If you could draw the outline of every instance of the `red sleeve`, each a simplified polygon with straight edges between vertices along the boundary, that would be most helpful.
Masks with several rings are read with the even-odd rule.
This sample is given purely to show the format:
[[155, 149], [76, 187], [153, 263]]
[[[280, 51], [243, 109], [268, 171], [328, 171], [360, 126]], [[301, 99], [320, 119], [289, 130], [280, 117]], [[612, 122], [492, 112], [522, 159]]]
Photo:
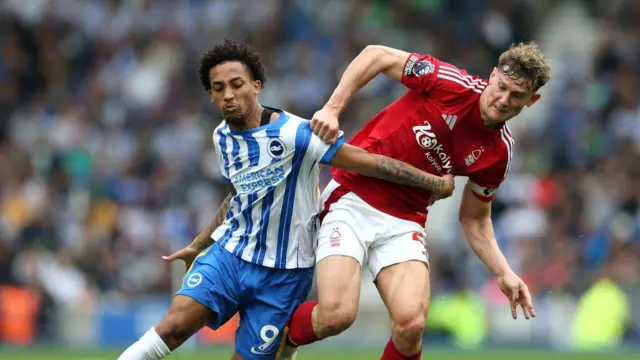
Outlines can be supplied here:
[[436, 74], [439, 72], [440, 61], [430, 55], [423, 55], [412, 53], [407, 59], [403, 71], [401, 80], [403, 84], [412, 90], [420, 92], [428, 92], [433, 86], [437, 80]]
[[469, 184], [472, 191], [476, 197], [482, 201], [488, 202], [492, 200], [497, 189], [506, 177], [510, 167], [514, 142], [509, 130], [505, 124], [501, 130], [499, 148], [493, 160], [491, 165], [476, 173], [469, 174]]
[[470, 183], [469, 181], [470, 188], [473, 194], [480, 200], [484, 202], [488, 202], [492, 201], [495, 195], [495, 191], [496, 191], [500, 184], [495, 182], [492, 184], [487, 185], [485, 184], [481, 185], [481, 183], [477, 182], [470, 178]]

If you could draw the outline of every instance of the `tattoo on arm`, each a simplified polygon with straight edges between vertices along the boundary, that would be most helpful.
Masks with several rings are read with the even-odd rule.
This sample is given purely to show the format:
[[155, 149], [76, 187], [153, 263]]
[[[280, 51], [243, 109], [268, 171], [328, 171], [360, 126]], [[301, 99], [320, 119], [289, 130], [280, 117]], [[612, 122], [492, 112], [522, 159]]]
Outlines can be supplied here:
[[196, 247], [199, 251], [203, 250], [215, 242], [211, 237], [211, 235], [219, 225], [220, 226], [224, 221], [229, 210], [231, 205], [231, 201], [233, 197], [233, 193], [229, 193], [219, 208], [217, 213], [215, 217], [208, 227], [201, 232], [193, 241], [190, 246]]
[[444, 185], [444, 181], [441, 177], [427, 173], [403, 162], [383, 156], [373, 154], [369, 154], [376, 159], [376, 169], [375, 174], [370, 175], [386, 180], [401, 184], [419, 187], [429, 190], [436, 191], [441, 189]]

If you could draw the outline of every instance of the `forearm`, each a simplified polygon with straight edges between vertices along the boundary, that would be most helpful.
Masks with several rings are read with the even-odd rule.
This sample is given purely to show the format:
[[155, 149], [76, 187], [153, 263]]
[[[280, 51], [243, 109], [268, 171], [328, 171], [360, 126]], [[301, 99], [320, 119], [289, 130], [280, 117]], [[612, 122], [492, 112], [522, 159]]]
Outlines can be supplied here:
[[226, 214], [229, 210], [231, 201], [233, 197], [233, 194], [229, 193], [223, 202], [220, 206], [217, 213], [215, 217], [212, 221], [192, 242], [190, 246], [197, 248], [200, 252], [205, 249], [215, 241], [211, 238], [211, 234], [215, 231], [215, 229], [223, 223], [226, 217]]
[[335, 112], [338, 117], [341, 114], [357, 91], [363, 87], [376, 76], [386, 70], [390, 64], [382, 60], [384, 52], [381, 47], [375, 46], [367, 46], [348, 66], [343, 75], [338, 85], [332, 94], [325, 106]]
[[375, 168], [362, 168], [358, 171], [366, 176], [378, 178], [396, 183], [418, 187], [431, 191], [440, 191], [446, 182], [439, 176], [428, 173], [401, 161], [384, 156], [375, 154], [367, 154], [375, 159]]
[[495, 236], [491, 219], [488, 216], [483, 218], [464, 218], [460, 220], [462, 228], [468, 243], [477, 256], [492, 273], [497, 276], [501, 276], [510, 271], [510, 267], [506, 259], [498, 246]]

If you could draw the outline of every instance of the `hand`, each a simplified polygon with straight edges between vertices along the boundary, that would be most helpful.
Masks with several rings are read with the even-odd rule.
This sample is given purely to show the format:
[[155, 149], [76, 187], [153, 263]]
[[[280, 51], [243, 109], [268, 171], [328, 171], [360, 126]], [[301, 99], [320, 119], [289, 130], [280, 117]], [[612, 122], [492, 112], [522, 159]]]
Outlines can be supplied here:
[[449, 174], [442, 176], [443, 183], [438, 191], [433, 191], [428, 204], [430, 206], [438, 200], [444, 199], [449, 197], [454, 193], [455, 187], [454, 175]]
[[448, 174], [442, 177], [442, 178], [444, 182], [443, 183], [439, 191], [439, 199], [444, 199], [450, 197], [453, 193], [455, 189], [455, 185], [454, 176], [450, 174]]
[[320, 137], [324, 141], [334, 145], [338, 138], [339, 133], [338, 114], [329, 108], [325, 107], [314, 114], [311, 121], [310, 128], [312, 129], [313, 133]]
[[186, 266], [185, 273], [189, 270], [195, 259], [200, 252], [198, 248], [190, 246], [186, 246], [188, 247], [183, 248], [168, 256], [164, 256], [161, 258], [167, 262], [172, 262], [175, 260], [179, 259], [184, 261]]
[[531, 296], [527, 286], [512, 270], [505, 275], [497, 277], [497, 284], [500, 289], [510, 301], [510, 306], [513, 319], [517, 319], [517, 306], [520, 305], [527, 320], [531, 317], [536, 317], [535, 312], [533, 308]]

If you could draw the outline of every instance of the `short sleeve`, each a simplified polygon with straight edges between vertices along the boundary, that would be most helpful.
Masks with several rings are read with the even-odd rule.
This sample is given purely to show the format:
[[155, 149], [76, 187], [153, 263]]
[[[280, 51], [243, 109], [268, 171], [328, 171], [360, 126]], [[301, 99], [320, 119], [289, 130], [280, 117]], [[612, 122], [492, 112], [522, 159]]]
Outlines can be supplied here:
[[228, 166], [229, 162], [225, 151], [226, 145], [226, 137], [223, 133], [220, 128], [213, 132], [213, 139], [214, 149], [216, 156], [218, 165], [222, 176], [226, 183], [233, 184], [229, 178], [228, 174], [228, 170], [225, 165]]
[[222, 156], [220, 156], [220, 152], [216, 150], [218, 161], [217, 160], [220, 170], [220, 172], [222, 176], [226, 183], [231, 184], [232, 184], [231, 180], [228, 177], [227, 169], [225, 168], [224, 164], [224, 160]]
[[[469, 184], [471, 189], [478, 199], [488, 202], [493, 199], [495, 192], [506, 178], [511, 166], [511, 161], [513, 154], [514, 141], [510, 131], [505, 124], [500, 130], [500, 137], [499, 146], [492, 156], [490, 165], [478, 172], [469, 174]], [[485, 152], [487, 156], [490, 153]]]
[[509, 159], [505, 158], [484, 169], [479, 173], [469, 175], [469, 186], [475, 196], [482, 201], [489, 202], [493, 200], [496, 191], [499, 187], [506, 177], [509, 167]]
[[313, 133], [308, 125], [307, 126], [308, 130], [311, 134], [311, 138], [309, 144], [308, 151], [312, 153], [314, 157], [319, 164], [325, 165], [329, 164], [339, 149], [343, 146], [344, 142], [344, 135], [342, 131], [340, 131], [339, 136], [335, 144], [330, 144], [325, 142], [319, 137]]
[[480, 200], [484, 202], [488, 202], [492, 201], [495, 195], [495, 192], [501, 184], [497, 184], [493, 183], [494, 184], [479, 183], [470, 178], [469, 185], [471, 190], [476, 197]]
[[420, 92], [428, 92], [437, 81], [437, 74], [440, 65], [440, 61], [430, 55], [422, 55], [413, 53], [408, 57], [403, 70], [401, 81], [405, 86], [412, 90]]

